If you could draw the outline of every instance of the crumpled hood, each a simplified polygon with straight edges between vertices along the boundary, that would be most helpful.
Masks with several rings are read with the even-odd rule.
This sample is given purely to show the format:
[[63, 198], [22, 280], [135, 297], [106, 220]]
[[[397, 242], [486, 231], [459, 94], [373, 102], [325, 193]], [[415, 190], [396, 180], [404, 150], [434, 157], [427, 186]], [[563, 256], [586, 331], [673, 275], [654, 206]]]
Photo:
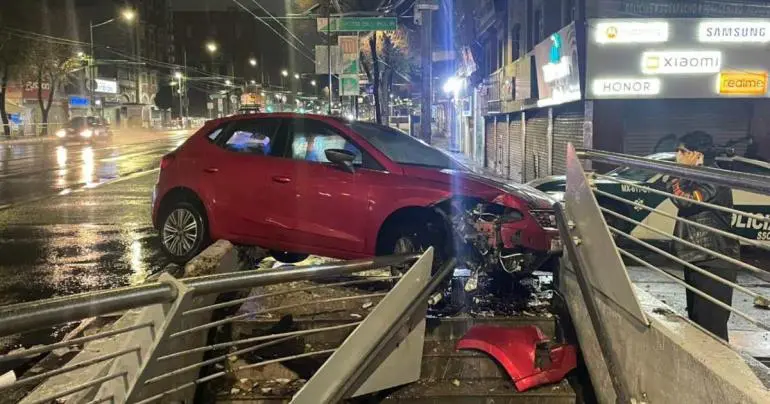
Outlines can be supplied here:
[[432, 181], [440, 182], [449, 186], [459, 187], [464, 192], [473, 195], [494, 197], [502, 193], [506, 193], [519, 198], [532, 209], [551, 209], [556, 201], [547, 194], [528, 185], [505, 182], [478, 174], [473, 172], [447, 169], [441, 170], [416, 167], [405, 167], [404, 170], [406, 175]]

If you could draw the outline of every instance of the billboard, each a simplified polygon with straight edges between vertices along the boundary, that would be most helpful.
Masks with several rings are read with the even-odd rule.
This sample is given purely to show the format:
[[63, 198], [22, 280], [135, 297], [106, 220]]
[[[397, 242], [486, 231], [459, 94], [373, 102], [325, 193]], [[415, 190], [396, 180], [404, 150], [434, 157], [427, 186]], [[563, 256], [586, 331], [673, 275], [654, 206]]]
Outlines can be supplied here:
[[770, 68], [767, 46], [770, 41], [770, 19], [593, 19], [588, 22], [586, 77], [586, 99], [635, 98], [768, 98], [768, 72]]
[[577, 30], [574, 22], [551, 35], [545, 40], [534, 47], [534, 55], [537, 72], [538, 106], [554, 105], [574, 101], [581, 99]]

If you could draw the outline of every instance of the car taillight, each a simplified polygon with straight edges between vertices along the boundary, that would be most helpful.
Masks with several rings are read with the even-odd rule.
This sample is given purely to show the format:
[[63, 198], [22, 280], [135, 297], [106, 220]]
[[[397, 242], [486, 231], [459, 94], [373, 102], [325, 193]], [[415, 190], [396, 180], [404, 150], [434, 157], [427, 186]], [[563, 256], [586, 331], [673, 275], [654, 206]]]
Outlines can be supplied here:
[[167, 154], [162, 157], [160, 165], [160, 169], [163, 170], [169, 166], [173, 161], [175, 159], [175, 155], [173, 154]]

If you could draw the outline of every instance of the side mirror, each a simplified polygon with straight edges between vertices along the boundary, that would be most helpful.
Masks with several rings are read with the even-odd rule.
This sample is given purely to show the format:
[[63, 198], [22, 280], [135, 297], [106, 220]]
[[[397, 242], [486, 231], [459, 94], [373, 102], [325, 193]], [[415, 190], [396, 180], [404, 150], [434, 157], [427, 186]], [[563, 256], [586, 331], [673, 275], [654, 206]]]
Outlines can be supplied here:
[[355, 154], [347, 150], [341, 149], [326, 149], [325, 152], [326, 159], [336, 165], [342, 167], [346, 171], [353, 173], [355, 170], [353, 166], [353, 162], [357, 156]]

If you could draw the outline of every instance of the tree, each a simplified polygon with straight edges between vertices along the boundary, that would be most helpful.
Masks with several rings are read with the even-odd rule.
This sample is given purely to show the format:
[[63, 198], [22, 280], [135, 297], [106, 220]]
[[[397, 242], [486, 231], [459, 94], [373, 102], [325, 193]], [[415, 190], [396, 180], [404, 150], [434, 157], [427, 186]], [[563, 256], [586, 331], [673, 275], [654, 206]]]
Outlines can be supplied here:
[[[9, 82], [24, 70], [25, 65], [29, 60], [26, 56], [24, 50], [32, 41], [16, 35], [12, 31], [4, 30], [0, 30], [0, 117], [2, 120], [4, 136], [10, 137], [10, 128], [8, 115], [6, 109], [6, 102], [7, 90]], [[19, 23], [27, 20], [29, 3], [21, 1], [17, 2], [6, 2], [9, 4], [3, 4], [0, 14], [0, 27], [5, 27], [13, 23]]]
[[389, 111], [382, 107], [388, 104], [395, 76], [397, 76], [408, 82], [410, 77], [415, 71], [417, 67], [417, 55], [410, 45], [411, 32], [401, 26], [397, 31], [389, 32], [375, 32], [370, 35], [361, 46], [360, 62], [368, 80], [372, 83], [375, 103], [375, 116], [377, 123], [388, 122]]
[[[40, 136], [48, 135], [48, 118], [55, 94], [58, 89], [62, 88], [70, 73], [81, 65], [79, 60], [73, 56], [73, 51], [70, 46], [49, 42], [39, 41], [28, 46], [29, 66], [27, 74], [27, 79], [33, 82], [37, 89], [37, 99], [41, 114], [41, 127]], [[48, 92], [44, 97], [44, 90], [47, 86]]]

